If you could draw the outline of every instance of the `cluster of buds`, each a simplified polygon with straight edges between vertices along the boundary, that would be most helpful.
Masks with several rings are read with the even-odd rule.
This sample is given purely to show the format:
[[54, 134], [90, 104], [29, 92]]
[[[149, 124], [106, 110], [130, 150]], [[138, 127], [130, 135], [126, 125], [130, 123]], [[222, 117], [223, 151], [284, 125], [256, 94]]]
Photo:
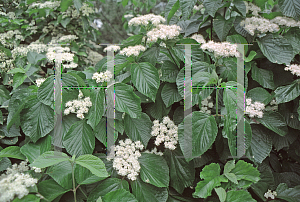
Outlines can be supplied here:
[[165, 149], [166, 148], [171, 150], [175, 150], [176, 148], [175, 144], [176, 145], [178, 141], [178, 128], [174, 123], [168, 116], [164, 117], [162, 123], [159, 123], [159, 120], [154, 120], [153, 123], [151, 135], [154, 136], [156, 136], [155, 145], [158, 146], [163, 142], [164, 142]]
[[211, 96], [208, 96], [208, 97], [201, 101], [201, 109], [200, 111], [204, 113], [211, 114], [211, 110], [208, 108], [213, 108], [214, 105], [212, 101], [211, 100]]
[[[133, 142], [129, 139], [124, 140], [126, 141], [121, 140], [119, 141], [119, 145], [116, 146], [111, 150], [113, 153], [113, 168], [117, 170], [118, 174], [122, 176], [127, 176], [127, 178], [133, 181], [136, 180], [140, 170], [140, 165], [138, 161], [138, 159], [141, 155], [140, 151], [138, 150], [143, 150], [144, 148], [140, 141]], [[110, 161], [112, 158], [108, 158], [106, 159]]]
[[148, 32], [147, 33], [148, 40], [151, 42], [155, 42], [159, 39], [165, 40], [169, 39], [173, 39], [179, 35], [181, 30], [180, 26], [176, 25], [166, 25], [160, 24], [155, 28]]
[[67, 115], [71, 112], [72, 113], [76, 113], [78, 118], [83, 119], [84, 117], [84, 113], [88, 113], [89, 109], [90, 108], [87, 108], [92, 106], [92, 102], [90, 101], [90, 97], [87, 97], [83, 99], [83, 93], [79, 90], [78, 100], [68, 101], [65, 105], [67, 108], [64, 110], [64, 114]]
[[244, 20], [240, 22], [240, 25], [244, 27], [244, 29], [248, 31], [253, 37], [255, 33], [255, 31], [256, 31], [260, 33], [275, 32], [279, 31], [280, 29], [278, 25], [274, 23], [273, 24], [270, 20], [260, 17], [256, 17], [254, 16], [250, 18], [247, 18]]
[[256, 116], [259, 118], [262, 118], [263, 116], [263, 110], [265, 109], [265, 105], [262, 103], [256, 101], [253, 105], [252, 102], [251, 98], [247, 98], [249, 99], [246, 99], [246, 114], [247, 114], [252, 118]]
[[128, 23], [129, 26], [133, 26], [134, 24], [134, 26], [143, 25], [149, 25], [147, 24], [151, 23], [156, 26], [160, 24], [165, 22], [166, 21], [162, 16], [158, 15], [151, 14], [147, 14], [147, 15], [140, 16], [132, 18]]
[[111, 45], [109, 46], [103, 49], [105, 50], [103, 50], [104, 52], [108, 51], [112, 51], [117, 52], [119, 49], [120, 51], [120, 46], [115, 45]]

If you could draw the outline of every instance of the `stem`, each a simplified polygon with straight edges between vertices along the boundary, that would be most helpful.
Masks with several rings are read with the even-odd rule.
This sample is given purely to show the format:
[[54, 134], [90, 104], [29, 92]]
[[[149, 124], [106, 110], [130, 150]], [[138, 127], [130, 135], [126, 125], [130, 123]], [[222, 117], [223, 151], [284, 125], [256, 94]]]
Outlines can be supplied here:
[[71, 163], [72, 167], [72, 174], [73, 188], [74, 197], [74, 201], [77, 202], [76, 197], [76, 190], [75, 183], [74, 168], [74, 162]]
[[218, 97], [219, 89], [217, 89], [216, 94], [216, 116], [218, 116]]
[[[37, 84], [28, 76], [27, 76], [30, 80], [30, 81], [36, 85], [37, 87]], [[27, 75], [26, 72], [25, 74]]]
[[84, 192], [83, 191], [81, 187], [79, 187], [80, 190], [86, 198], [88, 198]]

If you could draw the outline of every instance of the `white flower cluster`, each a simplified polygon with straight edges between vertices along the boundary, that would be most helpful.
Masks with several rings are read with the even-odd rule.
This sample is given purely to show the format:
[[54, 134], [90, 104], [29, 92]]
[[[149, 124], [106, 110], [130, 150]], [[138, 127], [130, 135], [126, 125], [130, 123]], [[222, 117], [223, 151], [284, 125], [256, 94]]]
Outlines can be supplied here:
[[147, 49], [143, 46], [141, 45], [137, 45], [135, 46], [130, 46], [126, 48], [124, 48], [120, 51], [120, 55], [127, 55], [125, 56], [130, 57], [131, 55], [138, 56], [140, 53], [140, 51], [144, 51]]
[[[119, 145], [115, 146], [115, 148], [111, 150], [114, 152], [113, 155], [116, 158], [113, 158], [113, 166], [117, 171], [119, 175], [123, 176], [127, 176], [127, 178], [133, 181], [136, 180], [140, 170], [140, 165], [138, 161], [138, 159], [141, 155], [140, 151], [138, 150], [143, 150], [144, 146], [142, 145], [140, 141], [133, 142], [129, 139], [124, 140], [126, 141], [121, 140], [119, 141]], [[110, 161], [112, 159], [110, 158], [106, 158]]]
[[75, 40], [79, 38], [75, 35], [65, 35], [61, 37], [60, 38], [58, 41], [59, 42], [70, 42]]
[[196, 6], [196, 5], [192, 8], [197, 11], [198, 11], [202, 9], [203, 8], [205, 7], [201, 4], [202, 5]]
[[78, 19], [80, 15], [80, 11], [79, 13], [73, 4], [72, 6], [68, 7], [68, 9], [64, 12], [63, 12], [62, 16], [63, 14], [62, 19], [63, 19], [67, 17], [70, 17], [74, 19]]
[[148, 15], [145, 15], [137, 17], [132, 18], [128, 23], [129, 26], [147, 25], [151, 22], [152, 24], [156, 26], [160, 24], [165, 22], [166, 21], [162, 16], [158, 15], [150, 14], [146, 14]]
[[155, 154], [161, 156], [163, 156], [163, 152], [161, 152], [157, 151], [157, 149], [155, 146], [151, 151], [147, 150], [144, 151], [144, 153], [150, 153]]
[[[7, 169], [6, 173], [2, 174], [0, 177], [0, 201], [3, 202], [7, 202], [12, 201], [16, 196], [20, 199], [27, 195], [28, 195], [29, 191], [27, 188], [34, 186], [38, 181], [37, 179], [33, 178], [32, 178], [30, 174], [24, 174], [23, 172], [30, 170], [26, 163], [29, 161], [23, 161], [18, 165], [16, 164], [12, 165], [12, 168], [7, 168]], [[33, 168], [36, 172], [40, 172], [41, 170], [33, 167]]]
[[258, 118], [262, 118], [263, 116], [263, 110], [265, 109], [265, 105], [262, 103], [256, 101], [253, 105], [252, 102], [251, 98], [247, 98], [246, 101], [246, 114], [249, 114], [249, 117], [253, 117], [257, 116]]
[[277, 197], [277, 192], [275, 191], [272, 192], [271, 190], [267, 190], [269, 191], [265, 193], [264, 196], [264, 197], [268, 199], [268, 198], [275, 199], [276, 195]]
[[74, 54], [72, 53], [67, 53], [71, 50], [67, 47], [62, 48], [64, 47], [56, 46], [58, 47], [52, 47], [48, 48], [46, 55], [48, 60], [51, 62], [54, 60], [57, 61], [60, 59], [62, 60], [60, 62], [66, 61], [71, 62], [73, 61]]
[[[8, 32], [0, 33], [0, 41], [4, 46], [9, 48], [12, 49], [13, 47], [17, 47], [19, 45], [16, 42], [16, 40], [19, 40], [24, 41], [25, 39], [24, 37], [19, 30], [9, 30]], [[14, 42], [15, 43], [8, 42], [5, 40], [9, 39], [7, 40], [11, 39], [15, 39]]]
[[200, 111], [204, 113], [211, 114], [211, 110], [208, 108], [213, 108], [214, 105], [212, 101], [211, 103], [211, 96], [208, 96], [208, 97], [201, 101], [201, 109]]
[[105, 50], [103, 50], [104, 52], [108, 51], [112, 51], [117, 52], [119, 49], [120, 51], [120, 46], [115, 45], [111, 45], [109, 46], [103, 49]]
[[67, 107], [64, 111], [64, 114], [67, 115], [71, 112], [72, 113], [76, 113], [78, 118], [83, 119], [84, 117], [84, 113], [88, 113], [89, 109], [90, 108], [87, 108], [92, 106], [92, 102], [90, 101], [90, 97], [87, 97], [83, 99], [83, 94], [79, 89], [79, 93], [78, 98], [77, 100], [69, 101], [64, 105]]
[[264, 109], [267, 111], [277, 111], [278, 109], [278, 104], [277, 104], [275, 99], [272, 99], [272, 101], [270, 103], [271, 106], [268, 106]]
[[168, 39], [173, 39], [179, 35], [181, 30], [180, 26], [176, 25], [166, 25], [160, 24], [155, 28], [153, 29], [148, 32], [147, 33], [148, 40], [152, 42], [156, 42], [159, 39], [165, 40]]
[[259, 14], [257, 13], [261, 11], [261, 8], [257, 6], [250, 2], [244, 1], [244, 2], [246, 6], [246, 13], [250, 12], [249, 11], [249, 10], [253, 12], [251, 13], [255, 16], [258, 16]]
[[279, 26], [277, 24], [273, 23], [272, 24], [270, 20], [260, 17], [256, 17], [254, 16], [250, 18], [247, 18], [244, 20], [240, 22], [240, 25], [244, 27], [244, 29], [248, 31], [253, 37], [255, 33], [255, 31], [257, 31], [260, 33], [275, 32], [276, 32], [280, 30]]
[[210, 41], [207, 43], [205, 43], [201, 45], [201, 49], [206, 50], [207, 50], [210, 52], [214, 52], [215, 57], [231, 57], [229, 56], [235, 57], [239, 57], [240, 55], [240, 54], [237, 50], [237, 46], [236, 44], [232, 44], [228, 42], [218, 42]]
[[159, 120], [154, 120], [153, 123], [151, 135], [154, 136], [156, 136], [155, 145], [157, 146], [164, 142], [165, 149], [166, 148], [172, 150], [176, 149], [176, 145], [178, 141], [178, 128], [174, 123], [167, 115], [165, 118], [164, 116], [162, 123], [159, 123]]
[[292, 18], [282, 16], [278, 16], [273, 19], [269, 21], [272, 23], [274, 23], [282, 26], [293, 27], [299, 27], [300, 29], [300, 21], [296, 21]]
[[30, 7], [29, 5], [28, 9], [35, 8], [40, 8], [40, 9], [44, 8], [57, 9], [55, 8], [59, 7], [61, 2], [59, 1], [53, 1], [55, 2], [49, 1], [47, 1], [43, 3], [34, 3], [30, 4]]
[[202, 44], [206, 43], [205, 39], [204, 38], [201, 34], [195, 34], [190, 37], [191, 38], [195, 40], [199, 43]]
[[127, 14], [123, 16], [125, 17], [123, 18], [131, 18], [135, 16], [131, 14]]
[[96, 80], [96, 83], [105, 82], [103, 81], [109, 82], [109, 81], [113, 76], [111, 72], [107, 70], [104, 72], [97, 73], [99, 72], [97, 72], [93, 74], [92, 79]]
[[83, 2], [82, 8], [81, 6], [80, 11], [82, 11], [83, 16], [88, 16], [93, 13], [94, 13], [94, 9], [93, 8], [88, 5], [90, 4], [84, 3]]
[[47, 79], [43, 78], [38, 78], [37, 80], [36, 78], [36, 83], [39, 88], [40, 86], [40, 85]]
[[287, 70], [292, 71], [290, 72], [294, 75], [300, 76], [300, 65], [296, 64], [290, 64], [292, 65], [287, 65], [284, 69], [285, 71], [289, 71]]

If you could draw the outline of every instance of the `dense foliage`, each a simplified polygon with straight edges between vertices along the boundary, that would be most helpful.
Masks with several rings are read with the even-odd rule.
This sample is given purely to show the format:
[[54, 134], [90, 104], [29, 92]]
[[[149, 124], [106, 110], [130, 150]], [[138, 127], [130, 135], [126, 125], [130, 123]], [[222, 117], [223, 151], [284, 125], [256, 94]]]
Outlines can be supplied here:
[[[160, 8], [155, 0], [142, 1], [136, 0], [108, 1], [129, 9], [121, 19], [123, 28], [113, 27], [110, 33], [121, 36], [130, 35], [118, 45], [108, 46], [104, 49], [98, 44], [109, 41], [119, 43], [113, 36], [100, 40], [106, 29], [107, 23], [101, 33], [94, 23], [102, 11], [93, 6], [107, 8], [105, 0], [95, 2], [80, 0], [43, 1], [27, 0], [1, 1], [0, 20], [0, 53], [1, 71], [0, 100], [1, 109], [0, 114], [0, 201], [108, 201], [172, 202], [183, 201], [282, 201], [295, 202], [300, 201], [300, 136], [300, 78], [300, 2], [295, 0], [230, 0], [168, 0], [162, 15], [146, 14], [154, 8]], [[56, 140], [54, 111], [61, 103], [54, 103], [55, 65], [61, 63], [62, 93], [62, 140]], [[108, 103], [106, 96], [115, 101], [114, 126], [107, 121], [111, 116], [107, 109]], [[189, 55], [191, 59], [193, 88], [190, 95], [187, 89]], [[107, 131], [113, 131], [115, 146], [109, 154]], [[244, 78], [241, 86], [238, 66], [242, 57], [244, 61]], [[244, 134], [242, 144], [237, 130], [242, 122]], [[114, 59], [114, 73], [109, 70], [112, 54]], [[58, 141], [62, 141], [62, 150], [57, 152]], [[192, 103], [185, 103], [187, 96], [192, 97]], [[102, 13], [108, 24], [114, 22]], [[184, 44], [191, 44], [191, 55]], [[247, 44], [242, 50], [235, 44]], [[187, 141], [193, 144], [187, 148]]]

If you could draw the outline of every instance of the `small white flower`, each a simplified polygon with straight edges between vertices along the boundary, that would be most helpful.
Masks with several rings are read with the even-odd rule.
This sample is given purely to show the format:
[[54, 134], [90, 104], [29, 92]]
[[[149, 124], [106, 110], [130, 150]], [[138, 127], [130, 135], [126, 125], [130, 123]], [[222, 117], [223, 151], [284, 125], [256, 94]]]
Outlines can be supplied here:
[[47, 79], [44, 78], [38, 78], [40, 79], [36, 79], [36, 83], [38, 87], [40, 87], [42, 83]]

